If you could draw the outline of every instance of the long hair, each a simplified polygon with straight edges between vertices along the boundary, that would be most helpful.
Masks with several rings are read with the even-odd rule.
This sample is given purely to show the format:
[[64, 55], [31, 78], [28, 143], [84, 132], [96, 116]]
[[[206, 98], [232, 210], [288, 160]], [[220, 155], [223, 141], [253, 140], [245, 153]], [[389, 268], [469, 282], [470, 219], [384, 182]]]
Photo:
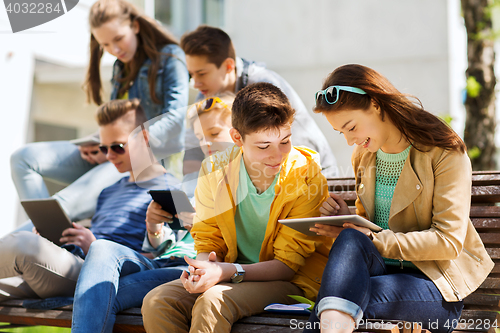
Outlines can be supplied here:
[[358, 64], [349, 64], [337, 68], [328, 76], [323, 85], [323, 89], [334, 85], [355, 87], [366, 91], [365, 95], [340, 91], [338, 101], [332, 105], [328, 104], [323, 97], [318, 100], [313, 112], [322, 113], [349, 110], [368, 110], [373, 100], [380, 108], [382, 121], [387, 115], [389, 119], [409, 142], [416, 143], [426, 146], [435, 146], [445, 149], [465, 152], [466, 146], [460, 137], [442, 120], [424, 109], [419, 99], [411, 95], [400, 93], [383, 75], [372, 69]]
[[[160, 103], [155, 91], [155, 82], [160, 63], [161, 48], [168, 44], [178, 44], [175, 37], [165, 30], [154, 20], [146, 16], [141, 14], [135, 6], [123, 0], [99, 0], [91, 6], [89, 17], [89, 22], [91, 30], [97, 28], [106, 23], [116, 18], [123, 22], [138, 22], [139, 26], [138, 41], [137, 49], [132, 60], [128, 63], [124, 63], [126, 76], [122, 78], [114, 78], [121, 83], [121, 87], [118, 93], [118, 97], [123, 96], [131, 84], [137, 76], [140, 68], [148, 57], [151, 61], [151, 65], [148, 73], [148, 80], [151, 99], [156, 103]], [[102, 104], [102, 85], [100, 73], [100, 61], [103, 54], [103, 50], [91, 32], [90, 41], [90, 61], [84, 86], [87, 96], [87, 102], [92, 101], [98, 105]]]

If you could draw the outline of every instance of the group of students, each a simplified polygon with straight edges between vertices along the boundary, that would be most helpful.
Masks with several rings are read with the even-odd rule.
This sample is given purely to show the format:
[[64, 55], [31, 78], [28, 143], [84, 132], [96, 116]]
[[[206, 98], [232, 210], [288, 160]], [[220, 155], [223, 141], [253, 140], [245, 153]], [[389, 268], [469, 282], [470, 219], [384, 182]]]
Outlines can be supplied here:
[[[383, 228], [379, 233], [346, 222], [342, 228], [318, 224], [312, 230], [318, 236], [308, 236], [278, 223], [282, 219], [351, 214], [348, 206], [338, 195], [328, 192], [326, 177], [336, 176], [336, 164], [326, 140], [292, 87], [281, 77], [260, 64], [237, 57], [229, 36], [223, 30], [203, 25], [182, 37], [180, 44], [160, 26], [124, 0], [99, 0], [92, 6], [89, 19], [91, 29], [90, 62], [85, 86], [89, 99], [100, 106], [97, 111], [99, 145], [76, 146], [69, 142], [32, 143], [12, 155], [12, 175], [21, 199], [49, 197], [42, 178], [49, 178], [69, 185], [54, 196], [73, 221], [93, 216], [90, 230], [77, 224], [63, 232], [60, 247], [31, 231], [31, 224], [0, 239], [0, 301], [13, 298], [46, 298], [58, 306], [74, 298], [72, 332], [112, 332], [116, 314], [122, 310], [141, 306], [146, 332], [230, 332], [233, 322], [260, 312], [270, 303], [293, 303], [289, 295], [301, 295], [316, 301], [305, 332], [351, 332], [362, 318], [397, 319], [437, 325], [439, 332], [451, 332], [450, 322], [460, 317], [463, 298], [477, 289], [494, 266], [470, 220], [471, 166], [461, 137], [439, 119], [423, 109], [418, 100], [399, 92], [382, 74], [361, 65], [344, 65], [331, 72], [316, 95], [314, 111], [323, 114], [334, 129], [344, 135], [348, 145], [357, 144], [351, 158], [356, 180], [356, 212]], [[149, 189], [181, 189], [194, 198], [195, 213], [180, 212], [178, 216], [187, 230], [173, 230], [168, 226], [174, 217], [148, 196]], [[99, 64], [104, 51], [118, 57], [113, 69], [111, 101], [103, 103]], [[187, 108], [189, 76], [200, 93], [194, 106]], [[181, 164], [184, 176], [182, 182], [171, 173]]]

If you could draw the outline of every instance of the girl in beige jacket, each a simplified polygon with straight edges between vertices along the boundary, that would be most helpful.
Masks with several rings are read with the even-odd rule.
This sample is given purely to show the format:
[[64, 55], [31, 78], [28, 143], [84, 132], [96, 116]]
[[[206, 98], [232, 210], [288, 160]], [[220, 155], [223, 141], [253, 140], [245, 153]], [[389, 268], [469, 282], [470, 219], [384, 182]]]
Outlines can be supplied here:
[[[362, 320], [367, 318], [396, 319], [415, 322], [434, 332], [451, 332], [457, 324], [463, 306], [462, 299], [477, 289], [493, 268], [493, 264], [469, 218], [471, 185], [471, 165], [463, 142], [457, 134], [438, 118], [423, 109], [419, 101], [401, 93], [384, 77], [372, 69], [359, 65], [346, 65], [338, 68], [329, 75], [321, 91], [317, 92], [315, 111], [323, 113], [333, 128], [343, 134], [349, 145], [357, 144], [352, 156], [357, 192], [356, 213], [372, 221], [384, 230], [374, 233], [369, 229], [346, 223], [341, 227], [318, 225], [311, 229], [319, 235], [336, 237], [323, 277], [315, 308], [306, 327], [306, 332], [349, 332]], [[332, 192], [320, 210], [323, 215], [341, 215], [350, 214], [347, 204]]]

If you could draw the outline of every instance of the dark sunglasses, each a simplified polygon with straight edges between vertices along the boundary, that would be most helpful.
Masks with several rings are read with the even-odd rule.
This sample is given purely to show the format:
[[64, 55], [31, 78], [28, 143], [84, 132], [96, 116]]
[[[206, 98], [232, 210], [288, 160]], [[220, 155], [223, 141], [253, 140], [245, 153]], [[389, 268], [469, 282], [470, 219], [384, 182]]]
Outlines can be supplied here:
[[128, 143], [128, 142], [124, 144], [120, 143], [121, 144], [113, 144], [108, 146], [104, 145], [100, 145], [99, 148], [102, 153], [106, 155], [108, 152], [108, 147], [114, 152], [120, 155], [124, 154], [125, 152], [125, 148]]
[[339, 97], [339, 94], [341, 90], [364, 95], [367, 93], [361, 89], [353, 87], [347, 86], [331, 86], [323, 90], [318, 91], [315, 96], [317, 106], [320, 102], [320, 98], [324, 95], [324, 97], [325, 101], [329, 104], [334, 104], [338, 101]]

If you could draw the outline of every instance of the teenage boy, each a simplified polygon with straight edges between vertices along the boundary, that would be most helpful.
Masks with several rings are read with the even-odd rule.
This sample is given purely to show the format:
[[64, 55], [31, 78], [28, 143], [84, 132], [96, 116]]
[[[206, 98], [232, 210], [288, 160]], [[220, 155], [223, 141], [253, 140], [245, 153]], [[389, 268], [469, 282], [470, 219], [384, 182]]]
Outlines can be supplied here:
[[184, 272], [179, 279], [153, 289], [144, 299], [142, 310], [144, 325], [147, 332], [230, 332], [233, 323], [243, 317], [262, 312], [264, 307], [271, 303], [289, 303], [293, 301], [286, 295], [301, 295], [314, 300], [320, 286], [322, 274], [332, 242], [331, 238], [314, 236], [310, 237], [280, 224], [277, 219], [319, 216], [319, 207], [328, 195], [326, 180], [317, 161], [319, 155], [308, 148], [292, 147], [291, 130], [294, 112], [285, 94], [277, 87], [269, 83], [257, 83], [246, 87], [237, 94], [233, 104], [231, 137], [236, 145], [203, 161], [195, 194], [197, 211], [191, 232], [195, 242], [196, 260], [187, 258], [190, 274]]
[[[102, 105], [97, 111], [101, 144], [100, 149], [119, 172], [124, 173], [130, 171], [130, 175], [103, 190], [98, 199], [96, 212], [92, 220], [90, 230], [73, 222], [73, 228], [69, 228], [64, 231], [60, 240], [64, 245], [60, 247], [33, 232], [23, 231], [10, 234], [0, 240], [0, 301], [15, 298], [45, 298], [59, 296], [73, 296], [79, 273], [91, 243], [97, 239], [105, 239], [119, 243], [137, 251], [141, 251], [146, 229], [145, 221], [147, 208], [151, 200], [148, 189], [159, 189], [178, 188], [179, 183], [175, 177], [167, 173], [161, 165], [157, 164], [150, 165], [148, 151], [144, 144], [148, 137], [147, 131], [143, 130], [128, 140], [130, 134], [138, 126], [143, 124], [147, 119], [138, 99], [132, 100], [115, 100]], [[135, 164], [142, 172], [138, 176], [132, 169], [131, 150], [137, 160]], [[140, 161], [147, 161], [147, 167], [141, 168]]]
[[[276, 73], [265, 68], [263, 64], [250, 61], [237, 57], [231, 39], [222, 29], [206, 26], [200, 26], [195, 30], [184, 35], [181, 40], [181, 46], [186, 55], [186, 63], [189, 72], [194, 81], [194, 87], [200, 91], [199, 99], [219, 93], [226, 92], [236, 93], [248, 85], [259, 82], [268, 82], [277, 86], [285, 93], [296, 112], [292, 130], [295, 145], [308, 147], [319, 153], [323, 174], [327, 177], [333, 177], [337, 175], [337, 167], [335, 158], [324, 135], [310, 115], [301, 99], [288, 82]], [[196, 141], [191, 131], [187, 131], [186, 146], [184, 161], [184, 174], [199, 170], [200, 161], [203, 160], [203, 153], [198, 149], [194, 148]]]

